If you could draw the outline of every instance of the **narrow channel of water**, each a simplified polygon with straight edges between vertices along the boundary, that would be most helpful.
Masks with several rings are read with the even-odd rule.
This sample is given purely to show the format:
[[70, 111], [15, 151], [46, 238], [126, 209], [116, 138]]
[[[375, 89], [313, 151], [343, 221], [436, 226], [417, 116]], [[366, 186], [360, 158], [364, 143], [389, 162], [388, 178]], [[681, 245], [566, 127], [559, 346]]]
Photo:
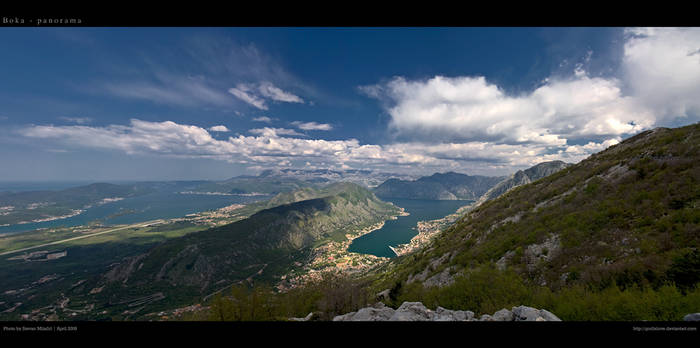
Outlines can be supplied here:
[[432, 220], [441, 218], [456, 212], [460, 207], [465, 206], [473, 202], [469, 200], [424, 200], [402, 199], [382, 199], [391, 202], [395, 205], [403, 208], [411, 214], [408, 216], [400, 216], [395, 220], [390, 220], [386, 222], [382, 228], [353, 240], [347, 251], [386, 257], [396, 257], [395, 253], [388, 246], [396, 247], [401, 244], [408, 243], [418, 232], [416, 228], [418, 221]]

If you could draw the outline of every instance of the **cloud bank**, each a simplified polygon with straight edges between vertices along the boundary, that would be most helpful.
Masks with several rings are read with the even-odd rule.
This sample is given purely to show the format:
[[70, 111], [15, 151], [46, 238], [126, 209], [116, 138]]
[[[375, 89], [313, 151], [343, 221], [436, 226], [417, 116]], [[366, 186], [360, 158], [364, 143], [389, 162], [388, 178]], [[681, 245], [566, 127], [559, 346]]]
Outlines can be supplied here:
[[[411, 81], [399, 76], [379, 84], [358, 87], [361, 93], [381, 101], [389, 117], [389, 131], [397, 141], [432, 144], [425, 149], [452, 148], [454, 155], [428, 151], [436, 158], [459, 158], [463, 150], [484, 144], [488, 149], [513, 148], [512, 155], [503, 160], [513, 165], [524, 164], [530, 161], [527, 154], [535, 154], [537, 159], [579, 159], [618, 142], [624, 137], [658, 126], [676, 126], [700, 120], [700, 51], [700, 30], [696, 28], [668, 28], [638, 29], [634, 28], [625, 30], [624, 56], [621, 64], [622, 70], [614, 76], [590, 76], [579, 64], [569, 77], [550, 77], [533, 91], [519, 95], [507, 95], [501, 87], [480, 76], [435, 77]], [[499, 154], [489, 154], [500, 159]]]
[[253, 136], [240, 135], [222, 140], [214, 138], [206, 129], [192, 125], [179, 124], [171, 121], [155, 122], [132, 119], [129, 125], [112, 125], [101, 127], [74, 125], [57, 126], [51, 125], [35, 125], [20, 129], [19, 133], [25, 137], [49, 141], [65, 147], [95, 148], [121, 151], [128, 154], [153, 155], [186, 158], [210, 158], [265, 168], [277, 167], [283, 160], [289, 163], [308, 163], [312, 166], [332, 168], [360, 168], [407, 173], [422, 171], [429, 173], [439, 170], [462, 170], [466, 163], [477, 169], [474, 173], [488, 174], [492, 171], [503, 171], [513, 166], [528, 166], [543, 160], [560, 159], [579, 160], [591, 152], [600, 149], [604, 144], [591, 143], [585, 146], [577, 147], [575, 151], [548, 154], [546, 145], [535, 146], [496, 144], [485, 142], [472, 142], [456, 144], [436, 144], [416, 142], [397, 143], [385, 145], [361, 144], [356, 139], [332, 140], [300, 138], [306, 136], [290, 129], [268, 127], [248, 130]]

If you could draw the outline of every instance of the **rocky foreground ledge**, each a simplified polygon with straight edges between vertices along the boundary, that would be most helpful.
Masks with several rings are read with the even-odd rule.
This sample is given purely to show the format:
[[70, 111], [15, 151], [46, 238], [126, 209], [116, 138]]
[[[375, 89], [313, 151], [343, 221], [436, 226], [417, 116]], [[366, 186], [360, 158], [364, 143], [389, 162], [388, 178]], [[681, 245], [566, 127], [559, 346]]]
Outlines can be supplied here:
[[[383, 303], [379, 302], [371, 307], [366, 307], [357, 311], [334, 317], [332, 321], [501, 321], [505, 322], [512, 321], [562, 321], [557, 316], [546, 310], [523, 306], [514, 307], [510, 310], [502, 309], [496, 312], [492, 315], [484, 314], [477, 318], [472, 311], [449, 310], [438, 306], [434, 311], [427, 308], [420, 302], [405, 302], [396, 310], [386, 306]], [[685, 321], [700, 321], [700, 313], [692, 313], [687, 315], [682, 319]], [[314, 313], [310, 313], [304, 318], [289, 318], [290, 321], [307, 321], [312, 320]]]
[[434, 311], [427, 308], [420, 302], [405, 302], [397, 309], [390, 308], [380, 302], [371, 307], [363, 308], [357, 311], [334, 317], [333, 321], [561, 321], [558, 317], [548, 311], [525, 306], [520, 306], [514, 307], [510, 310], [502, 309], [496, 312], [492, 315], [485, 314], [477, 318], [474, 313], [470, 311], [450, 310], [439, 307]]

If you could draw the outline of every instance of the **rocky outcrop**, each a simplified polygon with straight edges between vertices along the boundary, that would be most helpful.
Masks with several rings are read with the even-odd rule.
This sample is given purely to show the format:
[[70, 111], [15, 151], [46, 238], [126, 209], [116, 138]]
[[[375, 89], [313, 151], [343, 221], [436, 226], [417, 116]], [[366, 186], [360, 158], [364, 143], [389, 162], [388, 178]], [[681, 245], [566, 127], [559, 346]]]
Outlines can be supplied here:
[[332, 321], [389, 321], [395, 315], [396, 311], [390, 307], [386, 307], [383, 303], [379, 302], [372, 307], [363, 308], [356, 312], [347, 313], [347, 314], [334, 317]]
[[[411, 274], [407, 280], [407, 284], [410, 284], [416, 281], [424, 282], [433, 271], [434, 271], [448, 259], [451, 257], [451, 252], [438, 258], [437, 257], [432, 259], [427, 266], [423, 271], [417, 274]], [[447, 274], [449, 277], [449, 269]]]
[[420, 302], [404, 302], [399, 308], [395, 310], [380, 303], [373, 306], [361, 309], [357, 311], [334, 317], [332, 321], [562, 321], [549, 311], [525, 306], [514, 307], [510, 310], [502, 309], [491, 315], [485, 314], [477, 319], [472, 311], [450, 310], [440, 307], [433, 311], [427, 308]]
[[295, 317], [287, 319], [290, 321], [307, 321], [311, 320], [314, 314], [313, 312], [310, 312], [306, 317], [302, 318], [297, 318]]
[[144, 259], [148, 254], [142, 254], [136, 256], [124, 258], [121, 263], [114, 265], [109, 271], [105, 273], [103, 277], [106, 282], [119, 282], [126, 283], [131, 275], [139, 268], [136, 265]]
[[539, 310], [531, 307], [524, 306], [512, 307], [513, 320], [516, 321], [561, 321], [560, 319], [550, 312], [543, 309]]
[[684, 321], [700, 321], [700, 313], [693, 313], [685, 316], [683, 318]]
[[454, 283], [454, 278], [451, 273], [455, 268], [454, 266], [446, 268], [441, 272], [427, 279], [423, 283], [423, 287], [441, 287], [448, 286]]

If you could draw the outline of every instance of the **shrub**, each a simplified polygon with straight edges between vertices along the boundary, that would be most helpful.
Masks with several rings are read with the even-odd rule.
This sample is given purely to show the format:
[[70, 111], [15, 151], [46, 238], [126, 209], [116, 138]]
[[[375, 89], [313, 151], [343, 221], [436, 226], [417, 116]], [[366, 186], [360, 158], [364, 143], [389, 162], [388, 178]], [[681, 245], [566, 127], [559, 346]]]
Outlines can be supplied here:
[[667, 273], [667, 277], [677, 285], [684, 291], [696, 285], [700, 280], [700, 252], [697, 250], [692, 250], [674, 259], [672, 264]]

